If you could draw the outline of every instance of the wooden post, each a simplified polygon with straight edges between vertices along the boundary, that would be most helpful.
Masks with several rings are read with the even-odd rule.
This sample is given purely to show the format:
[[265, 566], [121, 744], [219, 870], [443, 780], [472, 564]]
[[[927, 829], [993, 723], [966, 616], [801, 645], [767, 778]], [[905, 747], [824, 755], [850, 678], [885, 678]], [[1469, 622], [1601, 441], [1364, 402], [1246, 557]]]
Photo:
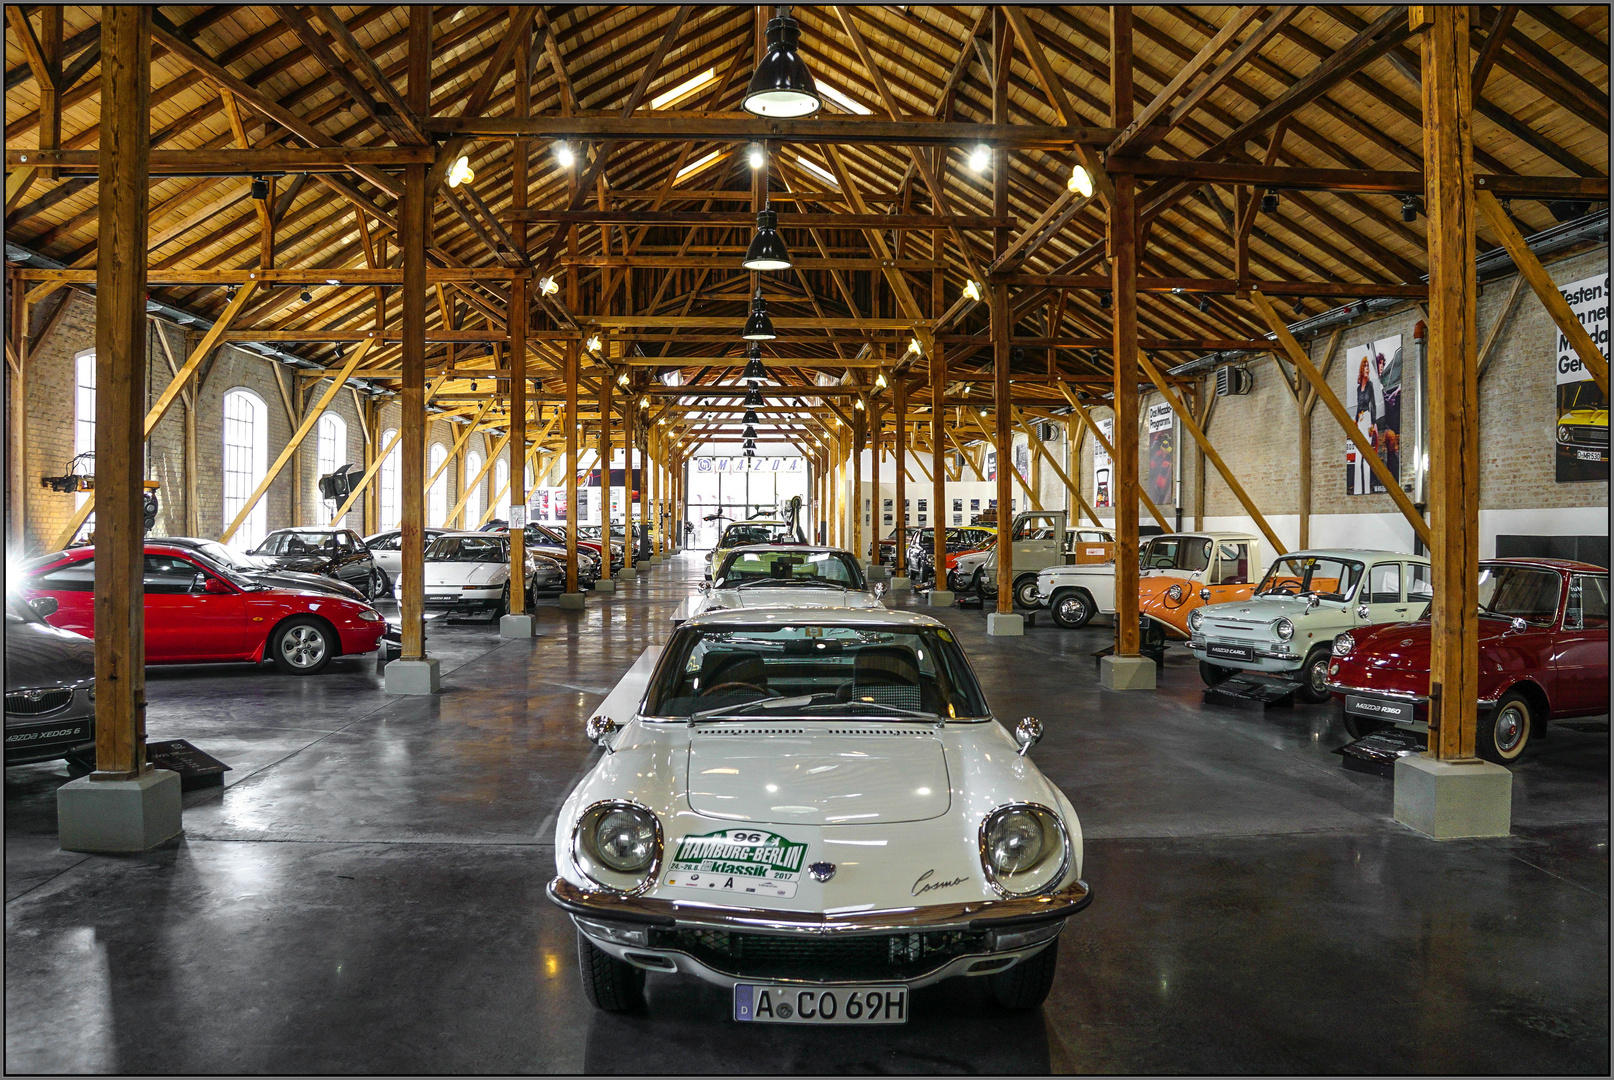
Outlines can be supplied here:
[[946, 473], [945, 469], [944, 426], [946, 365], [944, 347], [940, 342], [934, 342], [930, 362], [931, 382], [932, 502], [934, 532], [933, 553], [935, 577], [932, 588], [945, 591], [948, 587], [946, 560], [946, 528], [949, 521], [945, 485]]
[[[577, 503], [578, 430], [580, 422], [578, 414], [579, 341], [570, 338], [566, 343], [565, 378], [565, 446], [567, 509], [567, 536], [566, 592], [573, 594], [578, 593], [577, 530], [580, 522]], [[608, 523], [602, 531], [602, 559], [609, 559], [610, 537]], [[575, 270], [572, 275], [571, 298], [575, 301]]]
[[634, 469], [635, 431], [637, 415], [636, 400], [633, 396], [632, 386], [624, 399], [623, 408], [624, 435], [623, 439], [625, 468], [624, 477], [624, 569], [636, 572], [635, 547], [634, 504], [635, 484], [633, 474]]
[[[8, 366], [7, 433], [7, 493], [8, 547], [20, 553], [27, 540], [27, 487], [26, 456], [28, 349], [26, 284], [14, 271], [6, 276], [9, 287], [7, 321], [9, 360]], [[69, 292], [61, 298], [64, 305], [73, 299]]]
[[906, 460], [907, 430], [906, 426], [907, 392], [906, 379], [894, 375], [893, 397], [895, 444], [895, 518], [897, 525], [895, 548], [894, 576], [905, 577], [907, 568], [905, 534], [907, 525]]
[[1110, 241], [1112, 253], [1113, 340], [1112, 353], [1114, 360], [1113, 402], [1114, 424], [1112, 449], [1115, 535], [1115, 655], [1131, 657], [1139, 655], [1138, 509], [1139, 505], [1138, 422], [1137, 275], [1135, 178], [1129, 174], [1112, 174], [1116, 194], [1110, 214]]
[[423, 163], [405, 166], [405, 193], [401, 210], [399, 243], [402, 247], [404, 279], [401, 309], [402, 363], [400, 398], [400, 442], [401, 541], [400, 608], [402, 641], [401, 660], [424, 661], [424, 591], [425, 458], [427, 423], [425, 408], [425, 236], [427, 205], [425, 188], [427, 168]]
[[106, 779], [131, 779], [145, 770], [145, 713], [143, 567], [143, 425], [150, 95], [151, 7], [108, 5], [101, 9], [101, 134], [98, 163], [99, 203], [96, 314], [96, 472], [98, 501], [95, 546], [94, 598], [96, 701], [96, 776]]
[[[512, 508], [519, 504], [525, 506], [528, 500], [525, 479], [524, 457], [527, 435], [527, 291], [528, 277], [519, 273], [511, 280], [507, 322], [509, 333], [509, 360], [510, 442], [514, 449], [511, 453], [513, 466], [518, 459], [524, 462], [520, 468], [511, 468]], [[510, 592], [509, 613], [517, 615], [525, 614], [525, 528], [517, 528], [512, 519], [510, 534]]]
[[864, 555], [862, 544], [863, 509], [862, 476], [862, 456], [865, 444], [867, 420], [867, 408], [853, 410], [853, 425], [851, 463], [852, 479], [851, 491], [852, 521], [851, 531], [852, 549], [857, 558], [862, 559]]
[[1429, 477], [1430, 553], [1433, 582], [1429, 752], [1439, 760], [1458, 760], [1474, 758], [1478, 688], [1479, 416], [1476, 340], [1475, 210], [1472, 155], [1469, 22], [1468, 7], [1438, 5], [1421, 9], [1432, 21], [1422, 36], [1422, 79], [1429, 288], [1429, 400], [1439, 405], [1430, 410]]
[[997, 457], [996, 493], [997, 505], [997, 570], [998, 584], [997, 613], [1008, 614], [1014, 611], [1012, 549], [1012, 478], [1015, 474], [1012, 459], [1012, 403], [1010, 379], [1010, 335], [1007, 287], [1000, 284], [992, 286], [990, 325], [994, 354], [994, 423], [993, 442]]
[[601, 474], [600, 496], [602, 525], [602, 556], [599, 580], [605, 583], [611, 581], [611, 569], [609, 563], [611, 488], [610, 464], [612, 455], [610, 433], [611, 425], [613, 380], [607, 367], [601, 371], [599, 397], [600, 427], [598, 446]]
[[639, 504], [641, 528], [640, 541], [642, 545], [648, 546], [650, 531], [650, 519], [651, 487], [654, 465], [650, 452], [651, 436], [648, 425], [648, 411], [641, 405], [640, 410], [641, 419], [639, 436], [642, 442], [640, 449], [642, 458], [641, 469], [641, 489], [639, 493]]

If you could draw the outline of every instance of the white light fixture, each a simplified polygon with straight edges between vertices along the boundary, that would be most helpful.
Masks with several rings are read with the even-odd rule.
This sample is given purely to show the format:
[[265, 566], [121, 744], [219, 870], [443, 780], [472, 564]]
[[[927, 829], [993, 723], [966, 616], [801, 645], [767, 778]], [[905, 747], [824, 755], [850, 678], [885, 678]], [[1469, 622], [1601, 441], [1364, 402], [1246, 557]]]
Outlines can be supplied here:
[[585, 344], [587, 349], [592, 352], [599, 352], [601, 348], [601, 339], [597, 334], [587, 339]]
[[854, 408], [860, 411], [864, 409], [864, 406], [861, 398], [859, 398], [854, 400]]
[[819, 83], [818, 88], [819, 92], [846, 112], [862, 115], [871, 115], [871, 110], [830, 85]]
[[966, 284], [963, 290], [963, 295], [972, 301], [979, 302], [982, 300], [982, 291], [979, 283], [973, 280], [967, 280]]
[[918, 356], [922, 353], [922, 346], [916, 337], [910, 339], [907, 349], [908, 353]]
[[834, 175], [808, 158], [798, 155], [795, 160], [802, 168], [828, 184], [837, 188], [840, 186]]
[[878, 372], [874, 381], [874, 385], [878, 388], [882, 389], [886, 388], [888, 384], [882, 372]]
[[575, 155], [567, 142], [562, 141], [555, 143], [555, 153], [558, 163], [564, 168], [571, 168], [575, 162]]
[[1093, 194], [1094, 188], [1092, 176], [1085, 167], [1077, 163], [1073, 168], [1072, 176], [1067, 182], [1067, 189], [1084, 198], [1089, 197]]
[[651, 405], [651, 400], [648, 395], [641, 397], [640, 404], [640, 408], [647, 408]]
[[619, 376], [617, 381], [620, 386], [626, 387], [629, 382], [629, 374], [625, 369]]
[[447, 176], [447, 182], [451, 188], [455, 188], [474, 179], [474, 172], [469, 163], [467, 156], [461, 155], [456, 159], [451, 167]]
[[689, 175], [704, 169], [717, 161], [721, 155], [721, 151], [714, 150], [679, 170], [675, 175], [675, 182]]
[[982, 144], [976, 146], [971, 152], [968, 159], [969, 168], [976, 173], [980, 173], [986, 170], [990, 163], [991, 153], [990, 148]]
[[682, 100], [717, 78], [716, 71], [712, 68], [691, 78], [658, 96], [652, 99], [651, 109], [661, 109]]
[[764, 167], [766, 163], [766, 155], [764, 149], [761, 144], [754, 143], [749, 146], [747, 157], [749, 166], [753, 169], [759, 169]]
[[539, 284], [539, 291], [544, 296], [554, 296], [559, 290], [559, 286], [553, 276], [547, 276], [540, 279]]

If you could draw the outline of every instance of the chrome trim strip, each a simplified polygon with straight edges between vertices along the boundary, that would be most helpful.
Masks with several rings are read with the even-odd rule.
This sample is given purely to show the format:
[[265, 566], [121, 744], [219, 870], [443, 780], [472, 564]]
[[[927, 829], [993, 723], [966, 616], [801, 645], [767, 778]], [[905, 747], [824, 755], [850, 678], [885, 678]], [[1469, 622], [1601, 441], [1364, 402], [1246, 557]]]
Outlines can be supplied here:
[[1325, 680], [1324, 687], [1332, 692], [1356, 694], [1372, 697], [1381, 697], [1393, 700], [1409, 702], [1420, 705], [1427, 704], [1427, 696], [1406, 692], [1377, 689], [1365, 689]]
[[[586, 807], [573, 825], [571, 844], [571, 859], [578, 871], [596, 883], [604, 893], [618, 897], [636, 897], [648, 890], [654, 883], [659, 873], [664, 853], [664, 833], [658, 816], [648, 807], [636, 802], [625, 800], [603, 800]], [[633, 890], [623, 890], [599, 880], [589, 873], [583, 860], [579, 858], [583, 825], [617, 809], [633, 809], [647, 814], [655, 826], [655, 852], [642, 880]], [[596, 857], [590, 854], [589, 859], [593, 861]]]
[[[983, 819], [978, 831], [978, 853], [985, 877], [988, 883], [1001, 898], [1012, 898], [1022, 896], [1034, 896], [1056, 890], [1058, 882], [1063, 880], [1073, 857], [1072, 842], [1063, 822], [1055, 812], [1040, 804], [1025, 802], [1015, 802], [998, 806]], [[991, 824], [1001, 816], [1017, 810], [1030, 811], [1052, 820], [1060, 833], [1062, 843], [1061, 864], [1047, 884], [1027, 893], [1014, 893], [1003, 886], [998, 880], [996, 870], [991, 864], [987, 848], [987, 836]]]

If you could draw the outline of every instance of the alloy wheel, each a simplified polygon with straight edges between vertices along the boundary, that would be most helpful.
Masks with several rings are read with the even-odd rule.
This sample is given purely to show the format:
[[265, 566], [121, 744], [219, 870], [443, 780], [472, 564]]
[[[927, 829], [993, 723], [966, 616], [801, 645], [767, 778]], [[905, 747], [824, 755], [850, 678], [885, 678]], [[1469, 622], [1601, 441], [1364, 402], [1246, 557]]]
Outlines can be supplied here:
[[316, 666], [324, 659], [327, 647], [324, 635], [314, 626], [302, 625], [291, 628], [283, 637], [281, 644], [281, 653], [288, 662], [297, 668], [308, 668]]

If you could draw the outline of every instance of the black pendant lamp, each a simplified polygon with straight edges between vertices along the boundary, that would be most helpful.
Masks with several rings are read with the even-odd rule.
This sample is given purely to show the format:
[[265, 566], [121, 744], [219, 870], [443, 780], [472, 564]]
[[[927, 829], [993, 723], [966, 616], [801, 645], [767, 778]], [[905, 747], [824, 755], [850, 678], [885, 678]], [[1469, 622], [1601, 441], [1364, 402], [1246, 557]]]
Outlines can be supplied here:
[[742, 423], [746, 425], [754, 425], [760, 422], [754, 410], [748, 409], [742, 417]]
[[793, 266], [787, 249], [777, 230], [777, 215], [771, 208], [771, 203], [758, 213], [755, 233], [742, 263], [743, 268], [754, 271], [788, 270]]
[[764, 398], [758, 388], [752, 386], [742, 402], [748, 407], [759, 407], [765, 404]]
[[747, 458], [755, 458], [755, 453], [754, 449], [746, 449], [744, 452], [744, 456]]
[[742, 443], [743, 448], [749, 452], [755, 449], [756, 444], [754, 439], [747, 439]]
[[742, 438], [749, 440], [752, 440], [756, 438], [756, 432], [754, 427], [750, 425], [746, 425], [742, 432]]
[[759, 286], [753, 298], [750, 316], [745, 324], [742, 336], [746, 341], [774, 340], [777, 336], [767, 312], [766, 304]]
[[766, 34], [767, 50], [754, 72], [742, 102], [743, 110], [758, 116], [781, 118], [799, 118], [813, 115], [822, 107], [822, 100], [811, 75], [799, 54], [799, 24], [790, 16], [788, 5], [776, 7], [776, 15], [768, 24]]
[[755, 383], [769, 382], [769, 377], [765, 368], [761, 361], [761, 349], [759, 344], [751, 344], [748, 353], [749, 359], [742, 374], [742, 379]]

